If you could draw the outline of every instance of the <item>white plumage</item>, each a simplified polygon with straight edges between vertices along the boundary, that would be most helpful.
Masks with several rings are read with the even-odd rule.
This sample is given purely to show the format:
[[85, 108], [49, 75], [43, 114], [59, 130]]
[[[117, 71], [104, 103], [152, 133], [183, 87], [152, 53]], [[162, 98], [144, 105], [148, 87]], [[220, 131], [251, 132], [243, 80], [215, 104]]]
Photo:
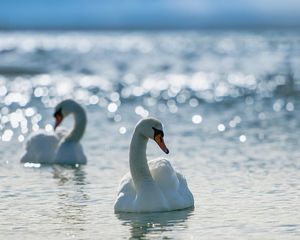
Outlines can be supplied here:
[[63, 118], [69, 115], [74, 115], [75, 122], [73, 130], [70, 132], [64, 129], [60, 128], [56, 131], [52, 133], [41, 131], [32, 135], [26, 143], [25, 152], [21, 159], [22, 163], [28, 162], [32, 163], [63, 164], [85, 164], [87, 160], [80, 143], [80, 140], [84, 133], [87, 121], [85, 111], [79, 104], [72, 100], [64, 100], [56, 106], [54, 114], [56, 118], [60, 117], [60, 121], [56, 123], [56, 127], [60, 124]]
[[149, 119], [143, 120], [137, 125], [131, 141], [130, 150], [130, 172], [125, 175], [121, 181], [118, 191], [118, 195], [115, 204], [115, 210], [122, 212], [150, 212], [169, 211], [182, 209], [194, 206], [194, 201], [193, 196], [188, 187], [186, 180], [183, 175], [175, 170], [167, 159], [161, 158], [155, 159], [148, 162], [147, 161], [145, 152], [148, 138], [159, 139], [158, 143], [163, 150], [168, 154], [168, 150], [164, 144], [163, 138], [156, 138], [153, 128], [162, 133], [162, 127], [161, 123], [154, 119]]

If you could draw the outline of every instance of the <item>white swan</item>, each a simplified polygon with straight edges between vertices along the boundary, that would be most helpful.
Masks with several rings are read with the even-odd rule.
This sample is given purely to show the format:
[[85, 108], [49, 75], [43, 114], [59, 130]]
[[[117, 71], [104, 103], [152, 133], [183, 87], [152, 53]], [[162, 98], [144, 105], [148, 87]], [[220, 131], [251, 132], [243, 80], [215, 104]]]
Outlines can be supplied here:
[[188, 187], [185, 178], [178, 172], [174, 170], [170, 162], [163, 158], [154, 159], [148, 162], [147, 163], [146, 152], [147, 143], [149, 138], [153, 139], [167, 155], [169, 152], [163, 140], [164, 135], [162, 125], [157, 119], [149, 118], [140, 121], [135, 128], [130, 145], [130, 173], [126, 174], [121, 181], [117, 198], [114, 207], [116, 212], [154, 212], [178, 210], [194, 206], [194, 201], [193, 196]]
[[60, 125], [64, 118], [71, 114], [74, 115], [75, 124], [73, 130], [69, 133], [64, 130], [55, 131], [55, 133], [39, 132], [30, 137], [30, 138], [26, 144], [25, 153], [21, 159], [21, 162], [59, 164], [85, 164], [87, 160], [82, 148], [80, 142], [79, 142], [83, 135], [86, 127], [87, 119], [85, 111], [79, 104], [72, 100], [68, 99], [61, 102], [55, 107], [55, 111], [54, 116], [56, 120], [54, 128], [55, 130]]

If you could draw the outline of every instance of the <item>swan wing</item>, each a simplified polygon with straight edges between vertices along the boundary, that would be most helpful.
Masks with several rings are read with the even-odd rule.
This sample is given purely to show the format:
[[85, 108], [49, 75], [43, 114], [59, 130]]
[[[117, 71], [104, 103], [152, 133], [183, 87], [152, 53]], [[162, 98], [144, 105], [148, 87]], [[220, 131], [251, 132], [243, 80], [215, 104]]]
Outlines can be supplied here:
[[22, 163], [28, 162], [35, 163], [50, 163], [52, 162], [55, 155], [55, 152], [58, 145], [59, 140], [56, 135], [45, 132], [39, 132], [32, 135], [27, 142], [25, 148], [25, 152], [22, 157], [21, 160]]
[[179, 186], [179, 182], [177, 177], [176, 172], [173, 167], [169, 161], [169, 160], [162, 158], [158, 158], [150, 161], [148, 163], [151, 174], [154, 180], [158, 185], [162, 191], [168, 190], [175, 191], [177, 190]]
[[132, 178], [130, 173], [127, 173], [122, 179], [119, 186], [118, 191], [117, 197], [115, 202], [114, 209], [117, 211], [124, 211], [128, 212], [131, 211], [132, 206], [136, 197], [136, 193]]
[[187, 182], [184, 176], [180, 172], [176, 171], [168, 160], [163, 158], [160, 158], [149, 161], [149, 165], [152, 177], [161, 190], [165, 198], [169, 208], [174, 210], [179, 209], [190, 207], [194, 205], [194, 201], [193, 196], [191, 192], [188, 187]]
[[61, 164], [70, 164], [68, 165], [75, 164], [86, 164], [87, 160], [82, 147], [80, 143], [71, 141], [63, 141], [59, 144], [54, 162], [54, 163]]
[[188, 186], [187, 182], [185, 178], [180, 172], [176, 172], [179, 183], [178, 192], [182, 199], [182, 202], [183, 208], [191, 207], [194, 206], [194, 199], [193, 195]]

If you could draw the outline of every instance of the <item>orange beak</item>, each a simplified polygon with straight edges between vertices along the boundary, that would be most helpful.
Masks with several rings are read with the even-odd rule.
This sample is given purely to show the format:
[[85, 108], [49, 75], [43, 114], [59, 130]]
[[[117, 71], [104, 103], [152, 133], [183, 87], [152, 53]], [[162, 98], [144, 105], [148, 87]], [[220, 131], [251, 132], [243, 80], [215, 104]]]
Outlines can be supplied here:
[[157, 134], [154, 139], [155, 141], [163, 151], [167, 154], [169, 153], [169, 151], [164, 142], [164, 140], [162, 136], [160, 135], [162, 134]]
[[60, 114], [55, 114], [55, 121], [54, 130], [60, 125], [63, 119], [63, 116]]

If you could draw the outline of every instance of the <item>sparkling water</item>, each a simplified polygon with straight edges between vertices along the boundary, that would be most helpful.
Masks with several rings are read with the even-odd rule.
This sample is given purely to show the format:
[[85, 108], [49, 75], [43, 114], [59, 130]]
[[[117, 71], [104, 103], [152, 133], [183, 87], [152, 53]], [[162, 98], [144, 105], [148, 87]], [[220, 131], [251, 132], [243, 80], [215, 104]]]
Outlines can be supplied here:
[[[210, 31], [192, 32], [0, 32], [0, 214], [0, 239], [163, 239], [300, 239], [300, 155], [299, 142], [300, 50], [300, 33], [293, 31]], [[171, 154], [166, 156], [155, 143], [149, 141], [148, 158], [163, 156], [169, 158], [173, 165], [185, 175], [195, 199], [195, 208], [182, 211], [145, 214], [115, 214], [113, 208], [119, 182], [123, 175], [129, 171], [128, 148], [134, 127], [138, 120], [148, 116], [156, 117], [163, 122], [165, 129], [165, 140]], [[51, 166], [19, 162], [27, 137], [38, 130], [53, 131], [53, 108], [61, 99], [73, 98], [85, 106], [88, 116], [88, 126], [82, 142], [89, 163], [85, 166]], [[73, 118], [65, 120], [64, 125], [71, 129]]]

